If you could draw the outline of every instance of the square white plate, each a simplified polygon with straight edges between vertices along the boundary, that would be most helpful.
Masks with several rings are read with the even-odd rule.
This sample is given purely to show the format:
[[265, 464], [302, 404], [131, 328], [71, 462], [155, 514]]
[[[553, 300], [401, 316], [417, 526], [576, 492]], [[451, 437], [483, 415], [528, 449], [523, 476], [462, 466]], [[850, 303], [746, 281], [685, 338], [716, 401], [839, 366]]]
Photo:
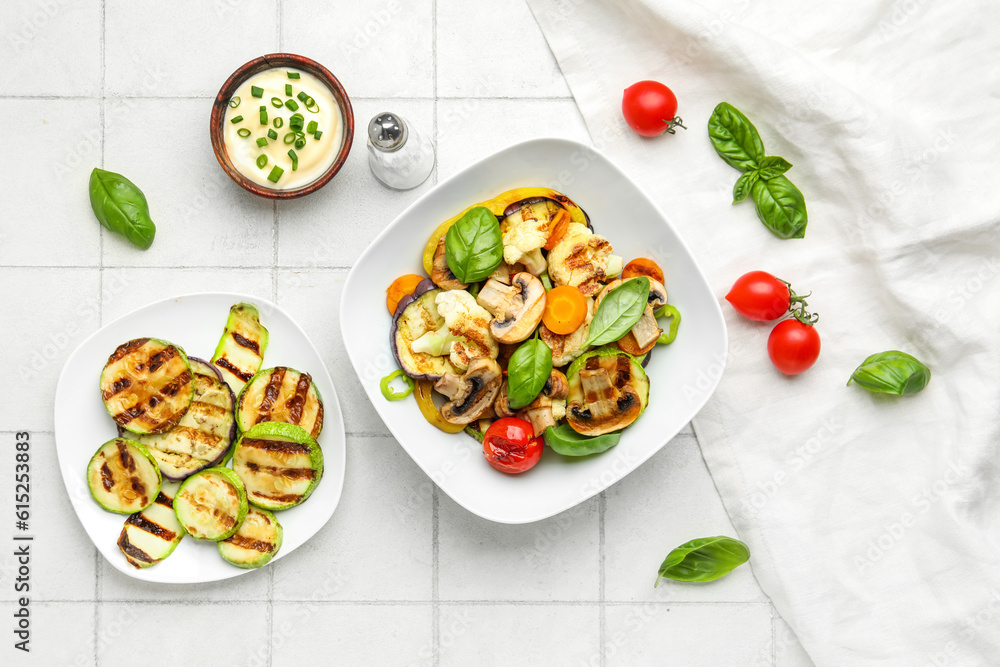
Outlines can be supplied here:
[[333, 382], [318, 352], [301, 329], [284, 310], [266, 299], [239, 294], [207, 293], [182, 296], [147, 305], [108, 324], [85, 340], [68, 359], [59, 378], [55, 402], [55, 437], [59, 463], [70, 500], [87, 533], [108, 562], [123, 573], [141, 580], [169, 583], [196, 583], [225, 579], [249, 572], [222, 560], [215, 543], [185, 537], [167, 559], [146, 569], [137, 569], [129, 565], [116, 544], [127, 515], [106, 512], [91, 497], [86, 480], [86, 468], [97, 447], [118, 434], [101, 398], [97, 380], [108, 358], [119, 344], [138, 337], [154, 336], [180, 345], [189, 355], [209, 361], [222, 334], [231, 305], [244, 301], [257, 305], [262, 323], [269, 331], [269, 341], [264, 358], [264, 367], [288, 366], [311, 374], [324, 402], [324, 424], [318, 440], [324, 455], [324, 476], [306, 503], [275, 514], [283, 528], [283, 543], [272, 563], [294, 551], [325, 525], [338, 504], [343, 486], [346, 455], [345, 433], [342, 416]]
[[[431, 190], [401, 213], [372, 243], [353, 267], [346, 281], [341, 304], [341, 328], [347, 352], [365, 390], [384, 422], [406, 451], [443, 491], [466, 509], [489, 520], [504, 523], [524, 523], [540, 520], [575, 506], [618, 481], [658, 451], [690, 421], [716, 388], [727, 360], [727, 334], [721, 309], [705, 278], [679, 234], [653, 202], [626, 175], [595, 149], [577, 142], [560, 139], [537, 139], [511, 146], [471, 166]], [[533, 186], [550, 187], [568, 196], [588, 213], [596, 232], [607, 237], [617, 253], [628, 261], [637, 257], [652, 257], [664, 270], [669, 300], [683, 315], [678, 337], [672, 345], [656, 347], [647, 369], [650, 380], [650, 402], [644, 414], [625, 431], [618, 446], [602, 454], [576, 459], [563, 457], [546, 448], [539, 464], [525, 473], [507, 476], [488, 465], [477, 442], [465, 433], [448, 435], [424, 421], [414, 400], [387, 402], [380, 393], [379, 379], [396, 368], [389, 342], [391, 319], [385, 308], [385, 290], [398, 275], [422, 272], [421, 256], [428, 237], [440, 223], [476, 202], [487, 200], [511, 188]]]

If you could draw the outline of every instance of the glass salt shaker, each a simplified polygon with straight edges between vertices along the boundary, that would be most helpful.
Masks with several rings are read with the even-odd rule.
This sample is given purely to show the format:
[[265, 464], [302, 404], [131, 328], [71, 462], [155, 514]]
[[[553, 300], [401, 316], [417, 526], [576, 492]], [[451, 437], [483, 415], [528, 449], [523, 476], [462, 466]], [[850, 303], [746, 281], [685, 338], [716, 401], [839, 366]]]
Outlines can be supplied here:
[[435, 160], [434, 150], [429, 137], [415, 127], [408, 124], [397, 113], [383, 112], [373, 117], [368, 126], [368, 142], [369, 164], [372, 171], [379, 180], [390, 188], [404, 190], [413, 188], [425, 181], [432, 171]]

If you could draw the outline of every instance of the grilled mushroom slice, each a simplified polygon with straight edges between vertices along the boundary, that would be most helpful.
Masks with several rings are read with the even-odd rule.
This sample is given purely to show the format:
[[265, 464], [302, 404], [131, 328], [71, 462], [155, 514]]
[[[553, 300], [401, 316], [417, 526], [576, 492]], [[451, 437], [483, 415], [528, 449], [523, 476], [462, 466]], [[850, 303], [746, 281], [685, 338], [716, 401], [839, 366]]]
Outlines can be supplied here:
[[532, 403], [519, 411], [516, 415], [531, 423], [536, 437], [541, 436], [549, 426], [553, 426], [565, 416], [566, 406], [566, 399], [569, 391], [567, 378], [560, 370], [553, 369], [542, 390]]
[[443, 419], [454, 424], [467, 424], [478, 418], [488, 406], [492, 405], [499, 391], [502, 380], [502, 369], [493, 359], [479, 357], [472, 360], [466, 373], [461, 376], [449, 373], [445, 374], [435, 385], [435, 389], [452, 399], [440, 408]]
[[644, 410], [648, 401], [649, 385], [647, 377], [638, 360], [614, 346], [605, 346], [582, 356], [571, 365], [567, 375], [569, 390], [566, 409], [566, 420], [574, 430], [584, 435], [595, 436], [619, 430], [633, 423]]
[[446, 253], [446, 235], [442, 235], [435, 252], [433, 263], [433, 271], [431, 275], [432, 281], [439, 287], [445, 290], [451, 290], [466, 289], [468, 285], [458, 280], [447, 264]]
[[506, 285], [492, 278], [485, 283], [477, 298], [477, 302], [493, 314], [494, 318], [490, 325], [490, 331], [494, 338], [503, 343], [518, 343], [531, 336], [541, 320], [545, 305], [545, 289], [538, 277], [526, 272], [521, 272], [511, 276], [511, 285]]
[[511, 409], [510, 404], [508, 390], [508, 381], [503, 379], [502, 384], [494, 403], [494, 411], [497, 417], [503, 418], [516, 416], [516, 411]]

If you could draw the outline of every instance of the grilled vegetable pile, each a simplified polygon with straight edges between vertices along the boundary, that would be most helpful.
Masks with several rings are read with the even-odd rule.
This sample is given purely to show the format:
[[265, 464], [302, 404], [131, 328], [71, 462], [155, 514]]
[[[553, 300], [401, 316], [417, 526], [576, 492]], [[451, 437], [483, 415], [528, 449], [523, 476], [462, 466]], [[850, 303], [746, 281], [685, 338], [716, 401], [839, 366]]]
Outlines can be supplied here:
[[[482, 443], [486, 460], [498, 470], [515, 474], [532, 468], [540, 458], [544, 443], [563, 456], [581, 456], [603, 452], [615, 445], [622, 430], [639, 418], [648, 403], [649, 385], [644, 369], [653, 346], [674, 341], [681, 314], [668, 302], [662, 269], [650, 258], [637, 258], [625, 266], [607, 238], [595, 232], [586, 213], [565, 195], [547, 188], [518, 188], [471, 207], [439, 225], [425, 245], [422, 264], [426, 275], [401, 275], [386, 289], [388, 310], [392, 318], [390, 345], [400, 368], [382, 379], [381, 390], [387, 400], [398, 401], [413, 393], [425, 419], [448, 434], [464, 430]], [[660, 328], [660, 318], [670, 318], [667, 334]]]
[[123, 343], [112, 353], [100, 375], [101, 398], [118, 428], [120, 436], [101, 445], [87, 467], [87, 482], [95, 501], [105, 510], [128, 515], [117, 544], [128, 562], [136, 568], [146, 568], [167, 558], [186, 534], [195, 540], [216, 543], [220, 557], [240, 568], [258, 568], [271, 561], [282, 545], [282, 527], [273, 512], [302, 504], [319, 484], [324, 468], [322, 449], [316, 439], [323, 428], [323, 401], [309, 374], [283, 366], [261, 370], [269, 336], [253, 303], [234, 304], [211, 362], [188, 356], [180, 346], [157, 338], [139, 338]]

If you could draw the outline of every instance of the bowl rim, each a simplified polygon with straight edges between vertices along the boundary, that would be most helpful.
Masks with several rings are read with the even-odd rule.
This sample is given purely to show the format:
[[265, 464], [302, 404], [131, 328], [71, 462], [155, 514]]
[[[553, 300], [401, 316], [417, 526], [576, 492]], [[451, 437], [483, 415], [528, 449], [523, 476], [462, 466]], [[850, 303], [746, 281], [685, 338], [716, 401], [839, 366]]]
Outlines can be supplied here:
[[[547, 519], [569, 510], [598, 495], [616, 484], [639, 468], [664, 447], [683, 429], [683, 425], [654, 449], [643, 456], [625, 473], [615, 477], [611, 482], [595, 485], [582, 497], [555, 507], [547, 507], [528, 516], [510, 517], [469, 505], [464, 498], [453, 495], [449, 486], [435, 478], [435, 472], [425, 466], [425, 461], [415, 456], [404, 442], [413, 442], [398, 432], [382, 413], [376, 394], [364, 380], [360, 360], [349, 343], [348, 324], [351, 320], [349, 294], [356, 292], [361, 268], [371, 262], [384, 238], [393, 235], [396, 223], [429, 200], [438, 197], [454, 182], [498, 159], [537, 145], [561, 145], [570, 149], [586, 151], [600, 157], [611, 172], [630, 184], [641, 198], [658, 213], [660, 219], [675, 234], [677, 243], [690, 258], [694, 270], [700, 280], [711, 292], [711, 283], [683, 235], [655, 200], [609, 156], [595, 146], [566, 138], [541, 136], [510, 144], [463, 167], [425, 192], [394, 217], [368, 245], [352, 265], [344, 282], [339, 308], [340, 332], [349, 361], [362, 387], [363, 392], [394, 439], [434, 485], [465, 510], [486, 520], [501, 524], [527, 524]], [[709, 376], [711, 385], [691, 406], [689, 423], [705, 406], [714, 394], [724, 375], [729, 361], [729, 342], [728, 329], [721, 306], [716, 298], [706, 301], [719, 327], [718, 332], [721, 336], [721, 348], [714, 362], [722, 366], [717, 378]]]
[[[311, 194], [325, 185], [339, 172], [346, 160], [353, 144], [354, 128], [353, 108], [347, 93], [337, 77], [321, 64], [307, 57], [291, 53], [272, 53], [263, 55], [247, 62], [235, 70], [223, 84], [213, 103], [210, 119], [210, 135], [213, 151], [221, 167], [234, 182], [253, 194], [270, 199], [293, 199]], [[336, 160], [319, 178], [299, 188], [289, 190], [270, 188], [259, 184], [248, 178], [234, 166], [225, 147], [223, 135], [225, 114], [229, 101], [236, 89], [250, 77], [260, 72], [283, 66], [292, 66], [314, 75], [329, 87], [341, 110], [344, 124], [344, 134], [341, 148]]]

